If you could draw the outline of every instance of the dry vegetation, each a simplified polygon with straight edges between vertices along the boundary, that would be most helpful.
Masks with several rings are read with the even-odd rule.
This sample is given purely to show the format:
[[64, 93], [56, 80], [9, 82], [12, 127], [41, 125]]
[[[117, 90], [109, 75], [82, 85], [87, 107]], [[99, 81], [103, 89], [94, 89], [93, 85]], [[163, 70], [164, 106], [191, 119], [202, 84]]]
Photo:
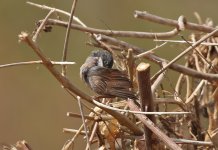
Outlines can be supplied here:
[[[72, 138], [65, 143], [62, 150], [67, 150], [72, 148], [77, 144], [76, 140], [78, 136], [84, 136], [87, 145], [85, 149], [121, 149], [125, 150], [132, 149], [146, 150], [155, 149], [216, 149], [218, 146], [218, 91], [217, 87], [218, 75], [218, 30], [214, 26], [212, 20], [202, 21], [197, 13], [198, 23], [187, 22], [184, 16], [179, 17], [177, 21], [150, 14], [146, 12], [135, 11], [134, 16], [137, 19], [144, 19], [162, 25], [172, 26], [173, 30], [166, 32], [159, 33], [124, 31], [116, 31], [97, 29], [89, 27], [78, 18], [73, 15], [76, 7], [76, 0], [74, 0], [71, 13], [66, 12], [62, 10], [28, 2], [31, 5], [49, 11], [48, 15], [42, 20], [38, 21], [38, 26], [32, 37], [26, 33], [19, 34], [19, 40], [27, 44], [39, 57], [41, 61], [33, 62], [22, 62], [14, 64], [8, 64], [0, 67], [37, 63], [42, 63], [60, 83], [68, 93], [78, 101], [81, 113], [80, 114], [69, 112], [66, 114], [70, 117], [81, 118], [83, 123], [79, 129], [64, 129], [64, 132], [68, 132], [76, 134]], [[113, 99], [103, 98], [101, 102], [94, 100], [92, 96], [88, 95], [80, 90], [74, 83], [70, 83], [66, 76], [66, 65], [73, 63], [66, 61], [69, 35], [71, 29], [80, 31], [90, 37], [89, 45], [95, 47], [105, 49], [113, 53], [115, 59], [116, 67], [127, 72], [131, 81], [134, 83], [134, 90], [137, 94], [140, 100], [140, 109], [130, 100]], [[67, 29], [62, 62], [56, 62], [49, 60], [49, 56], [45, 56], [41, 50], [37, 38], [41, 31], [50, 32], [53, 26], [59, 26]], [[177, 56], [171, 60], [167, 60], [159, 56], [155, 55], [155, 51], [161, 49], [166, 43], [177, 42], [188, 46]], [[140, 47], [118, 39], [115, 37], [148, 38], [162, 43], [151, 50], [146, 50]], [[176, 86], [169, 90], [162, 84], [165, 78], [168, 68], [180, 73]], [[183, 38], [183, 41], [165, 40], [177, 36], [182, 30], [189, 30], [193, 32], [187, 40]], [[29, 150], [31, 149], [25, 141], [20, 141], [14, 146], [8, 146], [4, 145], [2, 149], [14, 149]], [[142, 62], [146, 59], [159, 65], [161, 69], [157, 73], [152, 76], [150, 73], [150, 65]], [[64, 21], [51, 18], [53, 12], [70, 17], [68, 21]], [[54, 64], [63, 65], [61, 73], [55, 68]], [[186, 62], [184, 65], [176, 63], [178, 59], [182, 59]], [[90, 111], [89, 115], [84, 114], [83, 107]], [[89, 103], [94, 107], [89, 107], [84, 103]]]

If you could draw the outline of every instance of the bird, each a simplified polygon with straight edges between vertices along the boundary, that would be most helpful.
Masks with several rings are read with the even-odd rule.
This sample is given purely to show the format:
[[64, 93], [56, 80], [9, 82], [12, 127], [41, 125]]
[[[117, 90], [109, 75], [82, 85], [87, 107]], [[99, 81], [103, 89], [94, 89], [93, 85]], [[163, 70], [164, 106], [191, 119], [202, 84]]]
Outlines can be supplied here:
[[96, 50], [91, 52], [91, 53], [87, 58], [84, 63], [80, 68], [80, 76], [81, 78], [90, 89], [96, 93], [99, 97], [106, 98], [112, 98], [116, 97], [124, 99], [130, 99], [137, 100], [137, 97], [136, 97], [134, 92], [130, 90], [132, 88], [132, 84], [127, 75], [123, 72], [117, 69], [113, 69], [113, 57], [111, 53], [105, 50]]

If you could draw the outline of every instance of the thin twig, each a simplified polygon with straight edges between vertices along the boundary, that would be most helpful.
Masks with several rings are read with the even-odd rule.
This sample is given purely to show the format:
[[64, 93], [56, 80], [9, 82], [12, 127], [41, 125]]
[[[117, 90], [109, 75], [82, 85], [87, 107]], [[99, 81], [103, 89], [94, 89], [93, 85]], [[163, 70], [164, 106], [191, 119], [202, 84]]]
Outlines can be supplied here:
[[101, 103], [97, 101], [93, 100], [94, 103], [98, 106], [102, 108], [104, 107], [105, 108], [115, 111], [130, 113], [136, 114], [151, 115], [179, 115], [190, 114], [190, 112], [148, 112], [134, 111], [121, 109], [112, 107], [109, 106]]
[[[95, 122], [93, 128], [92, 127], [92, 132], [90, 136], [89, 141], [91, 143], [93, 139], [98, 128], [98, 122]], [[87, 145], [85, 150], [88, 150], [89, 148], [89, 146]]]
[[[182, 43], [187, 44], [187, 42], [192, 44], [196, 43], [192, 41], [188, 41], [174, 40], [166, 40], [154, 39], [155, 42], [162, 42], [175, 43]], [[204, 42], [200, 43], [200, 45], [211, 46], [218, 46], [218, 43], [211, 43], [207, 42]]]
[[80, 130], [82, 131], [73, 129], [63, 128], [63, 132], [66, 133], [73, 133], [73, 134], [77, 133], [75, 134], [79, 133], [81, 135], [86, 135], [86, 131]]
[[191, 102], [196, 95], [197, 97], [197, 94], [201, 88], [205, 85], [205, 80], [202, 80], [198, 85], [193, 92], [188, 98], [189, 99], [186, 99], [185, 103], [187, 104]]
[[[68, 141], [63, 147], [62, 150], [69, 150], [70, 146], [72, 146], [72, 145], [77, 137], [82, 133], [83, 128], [83, 124], [82, 124], [79, 129], [80, 130], [76, 130], [75, 134], [76, 133], [73, 138]], [[70, 129], [66, 130], [68, 129], [63, 129], [63, 131], [67, 130], [67, 131], [71, 132], [70, 131], [74, 132], [75, 130], [74, 129]]]
[[32, 39], [35, 43], [37, 39], [39, 34], [43, 28], [46, 23], [46, 22], [51, 15], [52, 15], [55, 10], [56, 9], [54, 9], [50, 10], [50, 11], [41, 23], [37, 30], [32, 38]]
[[89, 140], [88, 131], [85, 121], [84, 115], [83, 108], [81, 104], [81, 100], [79, 99], [81, 99], [78, 95], [77, 98], [80, 111], [82, 118], [82, 120], [85, 132], [86, 136], [87, 145], [89, 150], [91, 150], [91, 146]]
[[128, 49], [128, 53], [126, 57], [127, 61], [127, 65], [128, 75], [131, 82], [133, 82], [134, 76], [133, 78], [134, 73], [134, 69], [135, 61], [133, 54], [133, 50], [132, 49]]
[[[72, 23], [74, 14], [75, 13], [76, 3], [77, 5], [77, 0], [73, 0], [73, 4], [72, 5], [70, 17], [68, 22], [67, 29], [65, 37], [63, 52], [62, 61], [66, 61], [67, 59], [68, 45], [70, 33], [70, 27]], [[65, 77], [66, 73], [66, 65], [63, 65], [62, 68], [62, 73]]]
[[[172, 149], [175, 150], [182, 150], [176, 143], [171, 140], [173, 139], [171, 139], [160, 130], [149, 118], [144, 115], [140, 114], [135, 114], [136, 117], [153, 132], [156, 136], [168, 146]], [[128, 106], [129, 106], [131, 110], [135, 111], [139, 111], [139, 109], [132, 100], [128, 100]]]
[[[156, 97], [154, 95], [156, 90], [160, 84], [161, 84], [163, 79], [164, 79], [166, 72], [165, 70], [163, 73], [158, 76], [158, 77], [154, 82], [151, 87], [151, 89], [153, 97]], [[166, 62], [162, 62], [162, 65], [163, 67], [166, 66], [167, 63]]]
[[161, 47], [162, 47], [168, 43], [166, 42], [162, 43], [162, 44], [155, 47], [147, 51], [142, 53], [135, 56], [136, 60], [137, 58], [141, 58], [145, 56], [150, 53], [151, 53], [156, 50], [160, 48]]
[[159, 75], [160, 74], [165, 70], [171, 65], [174, 63], [190, 51], [196, 48], [197, 46], [208, 38], [212, 36], [217, 33], [218, 29], [215, 29], [215, 30], [208, 34], [204, 36], [199, 40], [192, 45], [190, 46], [185, 50], [177, 56], [172, 60], [164, 67], [155, 74], [152, 78], [152, 80], [156, 79], [157, 75], [158, 77]]
[[178, 139], [172, 138], [174, 142], [178, 143], [179, 144], [189, 144], [203, 146], [213, 146], [213, 143], [212, 142], [200, 141], [191, 140], [183, 139]]
[[[99, 122], [100, 121], [106, 121], [114, 119], [115, 118], [109, 115], [102, 115], [96, 116], [84, 115], [84, 117], [85, 119]], [[67, 115], [68, 116], [70, 117], [81, 118], [81, 115], [76, 113], [68, 112]]]
[[167, 98], [156, 98], [154, 101], [155, 104], [165, 103], [176, 104], [184, 110], [186, 110], [185, 107], [186, 105], [182, 102], [175, 99]]
[[[33, 61], [19, 62], [7, 64], [0, 65], [0, 68], [12, 67], [16, 66], [25, 65], [40, 64], [42, 64], [44, 63], [40, 60], [36, 61]], [[64, 65], [62, 64], [67, 65], [72, 65], [76, 63], [74, 62], [62, 62], [52, 61], [50, 62], [54, 65]]]
[[[59, 9], [54, 8], [55, 7], [51, 7], [44, 5], [42, 5], [27, 1], [26, 3], [32, 6], [34, 6], [40, 8], [44, 10], [54, 10], [52, 9], [56, 10], [54, 11], [60, 13], [67, 16], [70, 16], [70, 13], [67, 12]], [[85, 27], [86, 26], [78, 17], [74, 16], [73, 15], [73, 20], [77, 23]]]

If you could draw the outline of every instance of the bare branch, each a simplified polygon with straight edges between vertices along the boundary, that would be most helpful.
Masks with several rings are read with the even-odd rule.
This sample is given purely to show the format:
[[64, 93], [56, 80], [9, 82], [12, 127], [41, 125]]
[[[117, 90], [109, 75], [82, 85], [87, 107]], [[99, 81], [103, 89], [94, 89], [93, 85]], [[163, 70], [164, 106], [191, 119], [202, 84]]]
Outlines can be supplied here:
[[35, 43], [37, 39], [39, 34], [43, 28], [45, 24], [48, 19], [53, 13], [55, 11], [53, 8], [47, 15], [43, 21], [42, 21], [35, 34], [32, 38], [32, 39]]
[[197, 46], [208, 38], [212, 36], [217, 33], [218, 29], [217, 29], [213, 31], [212, 32], [204, 36], [199, 40], [192, 45], [190, 46], [176, 57], [172, 60], [164, 67], [160, 70], [153, 76], [151, 80], [157, 79], [156, 78], [157, 76], [167, 69], [167, 68], [178, 60], [190, 51], [196, 48]]
[[[153, 22], [174, 27], [179, 28], [178, 23], [178, 21], [176, 20], [169, 19], [154, 15], [144, 11], [145, 12], [139, 11], [135, 11], [134, 17], [137, 18], [143, 19]], [[217, 29], [215, 28], [204, 25], [201, 25], [189, 22], [186, 22], [185, 28], [191, 30], [198, 31], [202, 32], [209, 33]], [[214, 36], [218, 36], [218, 33], [215, 33]]]
[[[40, 60], [36, 61], [31, 61], [21, 62], [6, 64], [0, 65], [0, 68], [12, 67], [16, 66], [25, 65], [40, 64], [42, 64], [44, 63]], [[72, 65], [77, 63], [73, 62], [62, 62], [52, 61], [50, 62], [54, 65], [64, 65], [62, 64], [67, 65]]]
[[[73, 18], [74, 15], [77, 2], [77, 0], [74, 0], [72, 5], [70, 17], [68, 22], [67, 29], [65, 37], [63, 52], [62, 61], [66, 61], [67, 57], [68, 45], [70, 33], [70, 25], [72, 24]], [[66, 73], [66, 65], [63, 65], [62, 68], [62, 73], [65, 77]]]
[[[88, 27], [84, 27], [79, 25], [73, 24], [71, 24], [71, 28], [77, 30], [94, 34], [101, 34], [109, 36], [122, 37], [129, 37], [140, 38], [144, 38], [153, 39], [158, 38], [160, 39], [169, 38], [178, 34], [178, 30], [176, 29], [171, 30], [171, 31], [159, 33], [147, 32], [129, 31], [123, 31], [107, 30], [99, 29]], [[47, 23], [47, 25], [55, 25], [65, 27], [67, 27], [67, 22], [54, 19], [49, 19]]]
[[[174, 40], [164, 40], [154, 39], [154, 41], [161, 42], [174, 43], [178, 43], [187, 44], [187, 42], [191, 44], [192, 44], [196, 43], [192, 41], [188, 41]], [[200, 45], [213, 46], [218, 46], [218, 43], [217, 43], [203, 42], [201, 43], [200, 44]]]
[[81, 100], [79, 96], [77, 96], [78, 103], [80, 111], [82, 118], [82, 120], [85, 131], [87, 144], [88, 149], [91, 150], [91, 146], [89, 140], [88, 131], [85, 121], [83, 108], [81, 102]]
[[[63, 15], [70, 16], [70, 13], [67, 12], [59, 9], [53, 8], [55, 7], [51, 7], [44, 5], [42, 5], [27, 1], [26, 3], [32, 6], [34, 6], [40, 8], [44, 10], [54, 10], [56, 12], [63, 14]], [[73, 15], [73, 20], [79, 24], [85, 27], [86, 26], [78, 17], [74, 16]]]
[[[168, 146], [172, 149], [175, 150], [182, 150], [176, 143], [171, 140], [173, 139], [171, 139], [167, 136], [156, 126], [155, 125], [151, 120], [144, 115], [140, 114], [135, 114], [138, 119], [151, 130], [154, 134]], [[130, 100], [128, 100], [129, 105], [131, 110], [138, 111], [139, 111], [139, 108]]]
[[[172, 64], [168, 67], [172, 69], [175, 71], [188, 75], [193, 77], [207, 80], [214, 81], [218, 80], [218, 76], [217, 74], [207, 73], [199, 72], [193, 69], [189, 68], [186, 67], [175, 63]], [[140, 48], [136, 46], [120, 40], [110, 37], [103, 35], [99, 35], [98, 37], [98, 41], [99, 40], [106, 42], [106, 43], [114, 45], [120, 47], [120, 49], [124, 49], [126, 50], [130, 48], [137, 54], [141, 53], [146, 50], [142, 48]], [[169, 62], [168, 60], [161, 58], [153, 54], [149, 53], [143, 57], [146, 58], [158, 64], [162, 63], [163, 62]]]
[[151, 115], [179, 115], [190, 114], [190, 112], [148, 112], [136, 111], [121, 109], [116, 108], [108, 106], [109, 105], [106, 105], [94, 100], [93, 102], [99, 107], [101, 108], [105, 108], [115, 111], [130, 113], [136, 114]]

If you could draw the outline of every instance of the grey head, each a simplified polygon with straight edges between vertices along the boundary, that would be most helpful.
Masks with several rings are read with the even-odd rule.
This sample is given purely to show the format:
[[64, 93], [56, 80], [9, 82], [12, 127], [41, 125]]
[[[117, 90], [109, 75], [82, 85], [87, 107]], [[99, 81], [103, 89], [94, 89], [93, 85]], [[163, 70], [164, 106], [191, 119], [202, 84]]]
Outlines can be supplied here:
[[113, 58], [110, 52], [109, 52], [105, 50], [94, 50], [96, 51], [92, 51], [90, 55], [87, 58], [85, 62], [80, 68], [80, 76], [84, 82], [88, 83], [87, 78], [88, 73], [92, 67], [98, 66], [108, 68], [112, 68], [113, 64]]
[[94, 50], [96, 51], [92, 51], [92, 54], [91, 52], [90, 57], [95, 57], [99, 58], [98, 65], [98, 66], [102, 66], [108, 68], [112, 68], [113, 64], [113, 57], [111, 53], [105, 50]]

